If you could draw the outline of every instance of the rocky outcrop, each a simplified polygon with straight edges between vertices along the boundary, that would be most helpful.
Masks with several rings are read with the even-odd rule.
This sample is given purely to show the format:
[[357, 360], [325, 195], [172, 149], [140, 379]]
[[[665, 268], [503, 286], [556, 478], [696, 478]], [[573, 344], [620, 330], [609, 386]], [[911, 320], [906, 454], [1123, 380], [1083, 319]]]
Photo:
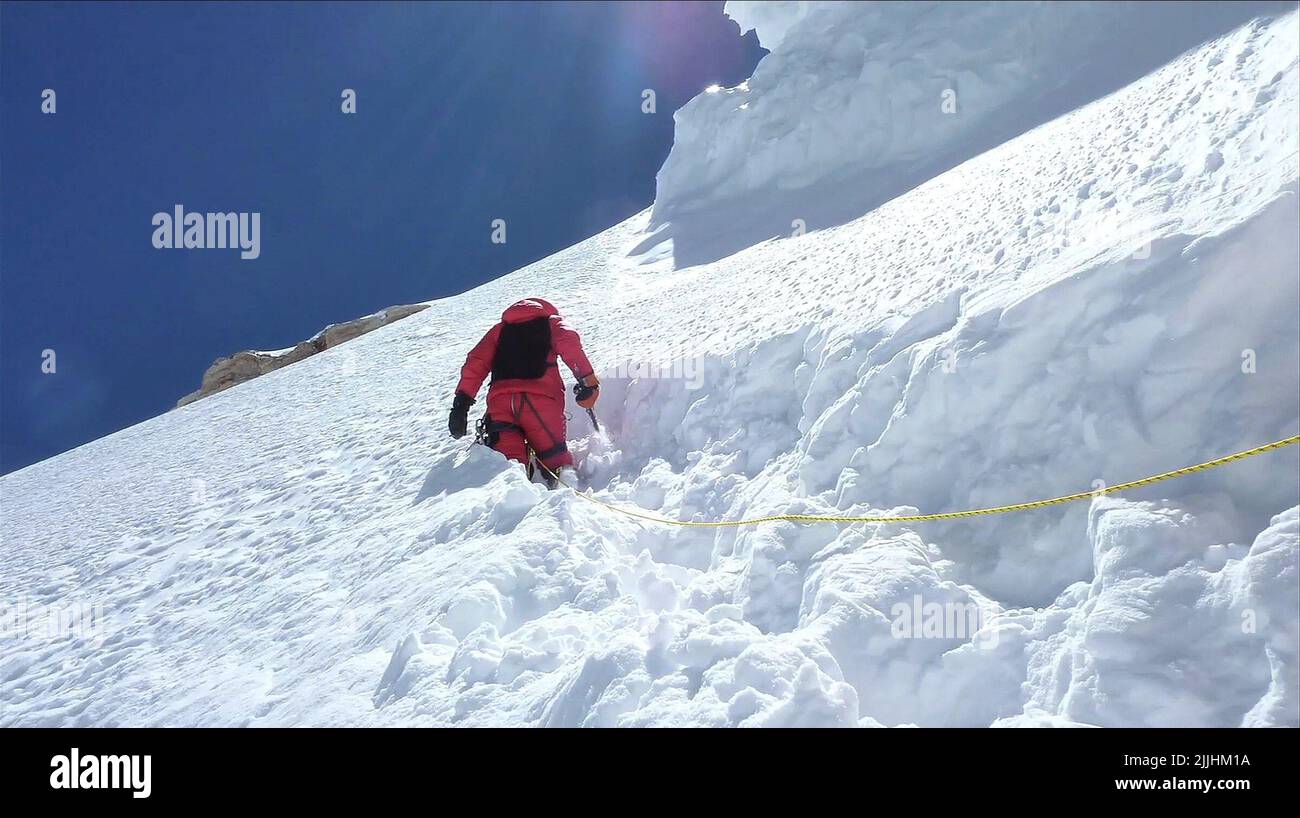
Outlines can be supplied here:
[[216, 360], [205, 372], [199, 389], [181, 398], [177, 403], [178, 408], [231, 387], [291, 364], [425, 309], [427, 304], [396, 305], [357, 319], [327, 326], [311, 338], [286, 349], [273, 351], [246, 350]]

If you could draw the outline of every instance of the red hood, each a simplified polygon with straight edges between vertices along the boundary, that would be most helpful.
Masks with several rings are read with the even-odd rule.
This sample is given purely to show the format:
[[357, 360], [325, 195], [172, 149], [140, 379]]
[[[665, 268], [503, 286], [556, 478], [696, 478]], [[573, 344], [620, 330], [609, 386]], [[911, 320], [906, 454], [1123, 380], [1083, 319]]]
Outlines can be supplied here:
[[520, 323], [540, 318], [547, 318], [558, 314], [556, 308], [548, 302], [539, 298], [529, 298], [517, 302], [509, 307], [502, 315], [502, 321], [511, 324]]

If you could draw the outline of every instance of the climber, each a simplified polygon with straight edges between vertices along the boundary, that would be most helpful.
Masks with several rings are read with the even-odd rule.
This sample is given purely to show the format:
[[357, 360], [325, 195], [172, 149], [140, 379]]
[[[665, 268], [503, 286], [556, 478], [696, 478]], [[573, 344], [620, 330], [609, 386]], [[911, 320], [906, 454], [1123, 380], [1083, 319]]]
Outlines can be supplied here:
[[543, 476], [548, 486], [554, 489], [556, 481], [550, 476], [573, 466], [573, 458], [567, 447], [564, 386], [555, 360], [562, 358], [575, 378], [574, 392], [579, 406], [591, 410], [597, 400], [599, 384], [577, 333], [564, 322], [553, 305], [537, 297], [513, 303], [466, 357], [449, 418], [449, 432], [457, 440], [468, 433], [468, 408], [474, 403], [481, 384], [490, 373], [492, 377], [487, 396], [487, 411], [480, 428], [481, 439], [490, 447], [526, 466], [530, 479], [534, 476], [530, 452], [544, 465]]

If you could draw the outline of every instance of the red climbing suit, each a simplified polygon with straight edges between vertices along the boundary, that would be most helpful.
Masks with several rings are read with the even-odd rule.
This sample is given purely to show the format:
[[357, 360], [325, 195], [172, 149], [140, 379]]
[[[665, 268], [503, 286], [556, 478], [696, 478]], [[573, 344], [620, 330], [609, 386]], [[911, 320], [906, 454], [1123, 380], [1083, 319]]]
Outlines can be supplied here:
[[487, 397], [487, 412], [493, 421], [512, 424], [513, 428], [501, 429], [495, 449], [508, 457], [527, 464], [527, 447], [531, 446], [543, 463], [551, 469], [573, 465], [572, 454], [567, 450], [564, 385], [556, 363], [557, 357], [562, 358], [576, 379], [582, 382], [593, 374], [593, 368], [584, 352], [578, 334], [565, 323], [554, 306], [545, 300], [532, 297], [513, 304], [503, 313], [501, 321], [492, 327], [470, 352], [462, 369], [457, 391], [474, 398], [483, 382], [493, 370], [503, 325], [520, 324], [542, 318], [549, 318], [550, 347], [545, 356], [545, 373], [539, 378], [492, 378]]

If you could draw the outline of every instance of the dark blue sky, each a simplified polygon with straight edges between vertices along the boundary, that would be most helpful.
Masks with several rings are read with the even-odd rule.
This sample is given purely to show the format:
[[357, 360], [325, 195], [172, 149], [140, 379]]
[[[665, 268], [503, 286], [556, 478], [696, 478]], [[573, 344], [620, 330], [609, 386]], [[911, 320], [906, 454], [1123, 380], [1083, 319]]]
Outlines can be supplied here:
[[[763, 51], [712, 3], [614, 4], [4, 4], [0, 17], [0, 472], [8, 472], [162, 412], [196, 386], [214, 358], [242, 349], [286, 347], [325, 326], [393, 304], [425, 300], [469, 289], [598, 232], [651, 203], [655, 174], [672, 144], [672, 112], [710, 83], [734, 84], [749, 76]], [[261, 257], [243, 261], [236, 250], [154, 250], [152, 216], [179, 203], [193, 210], [261, 213]], [[490, 221], [508, 220], [508, 244], [489, 243]], [[343, 88], [357, 90], [357, 115], [340, 113]], [[657, 93], [658, 114], [641, 113], [642, 90]], [[45, 87], [57, 92], [57, 114], [40, 112]], [[44, 349], [57, 353], [57, 373], [41, 373]]]

